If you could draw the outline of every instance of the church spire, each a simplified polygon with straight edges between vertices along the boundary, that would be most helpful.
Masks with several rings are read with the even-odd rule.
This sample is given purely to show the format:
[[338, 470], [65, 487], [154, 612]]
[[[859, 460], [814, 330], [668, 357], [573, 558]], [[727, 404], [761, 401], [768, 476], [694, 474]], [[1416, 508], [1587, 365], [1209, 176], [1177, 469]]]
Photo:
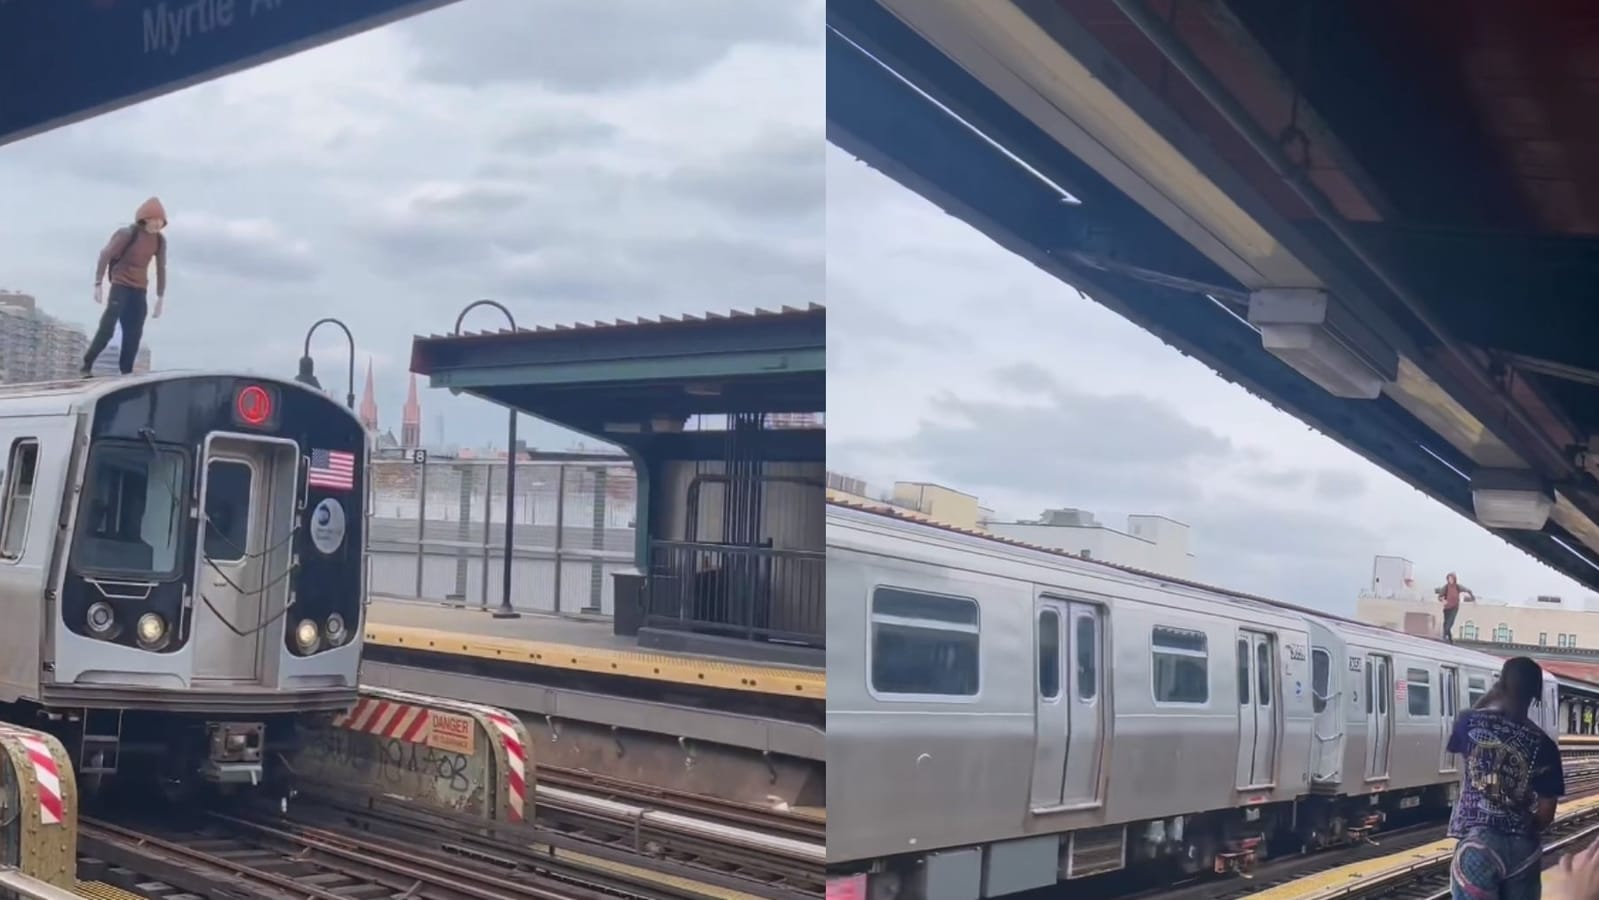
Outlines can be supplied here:
[[368, 431], [375, 432], [378, 428], [378, 410], [375, 395], [375, 391], [372, 360], [369, 358], [366, 376], [365, 387], [359, 410], [359, 417], [362, 424]]
[[403, 410], [401, 443], [403, 447], [413, 449], [421, 446], [421, 412], [416, 383], [416, 374], [412, 373], [409, 380], [408, 394]]

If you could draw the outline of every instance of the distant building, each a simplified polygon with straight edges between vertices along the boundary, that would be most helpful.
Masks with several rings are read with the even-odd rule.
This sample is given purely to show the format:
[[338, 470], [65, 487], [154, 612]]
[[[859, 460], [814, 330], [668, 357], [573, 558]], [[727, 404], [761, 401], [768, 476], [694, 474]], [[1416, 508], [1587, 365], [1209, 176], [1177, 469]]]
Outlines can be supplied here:
[[77, 377], [89, 341], [82, 329], [51, 317], [39, 309], [35, 297], [25, 293], [0, 290], [0, 365], [5, 371], [5, 383], [22, 383], [68, 379]]
[[993, 512], [981, 506], [975, 496], [934, 484], [919, 482], [896, 482], [889, 497], [875, 498], [868, 495], [868, 486], [865, 479], [829, 471], [826, 475], [827, 494], [830, 499], [887, 509], [915, 518], [943, 525], [966, 529], [982, 530], [985, 512], [991, 518]]
[[369, 359], [366, 375], [365, 386], [358, 410], [358, 418], [363, 427], [369, 432], [375, 434], [379, 431], [378, 410], [375, 394], [373, 367], [372, 361]]
[[1130, 515], [1125, 532], [1100, 524], [1091, 512], [1078, 509], [1046, 509], [1036, 521], [992, 522], [987, 527], [994, 534], [1063, 551], [1082, 558], [1099, 560], [1177, 578], [1192, 578], [1193, 558], [1189, 525], [1158, 515]]
[[[1599, 612], [1589, 612], [1589, 599], [1539, 595], [1515, 602], [1469, 594], [1464, 595], [1455, 625], [1455, 637], [1462, 640], [1547, 647], [1554, 649], [1599, 649]], [[1424, 581], [1415, 576], [1409, 559], [1381, 555], [1374, 560], [1372, 585], [1357, 598], [1356, 618], [1367, 623], [1423, 636], [1439, 636], [1442, 628], [1442, 604], [1435, 590], [1445, 582], [1443, 573]], [[1470, 571], [1456, 570], [1460, 583], [1471, 588]]]
[[960, 528], [977, 529], [981, 526], [981, 506], [976, 496], [933, 483], [900, 481], [894, 484], [890, 502], [897, 507], [918, 512], [938, 522]]
[[400, 435], [397, 439], [392, 428], [381, 427], [379, 409], [376, 397], [373, 364], [369, 359], [364, 389], [358, 408], [358, 418], [370, 436], [379, 455], [385, 458], [408, 458], [410, 450], [425, 449], [422, 439], [422, 416], [415, 375], [410, 375], [407, 399], [403, 407]]
[[407, 399], [403, 409], [402, 418], [401, 445], [407, 450], [422, 447], [421, 426], [421, 412], [416, 383], [416, 377], [413, 372], [410, 376]]

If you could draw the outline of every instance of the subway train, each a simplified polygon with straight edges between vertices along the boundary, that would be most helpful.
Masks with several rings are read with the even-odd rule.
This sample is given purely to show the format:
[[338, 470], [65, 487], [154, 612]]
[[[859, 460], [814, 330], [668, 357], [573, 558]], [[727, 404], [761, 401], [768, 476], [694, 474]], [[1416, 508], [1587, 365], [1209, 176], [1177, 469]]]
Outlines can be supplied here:
[[[1276, 850], [1324, 847], [1365, 840], [1394, 812], [1443, 814], [1458, 792], [1459, 759], [1444, 749], [1457, 712], [1472, 706], [1492, 687], [1501, 658], [1257, 598], [845, 504], [829, 503], [827, 521], [829, 878], [875, 900], [974, 900], [1151, 865], [1188, 873], [1240, 871]], [[1549, 674], [1532, 714], [1557, 736], [1558, 684]]]
[[234, 374], [162, 373], [0, 387], [0, 600], [7, 624], [0, 632], [0, 712], [11, 721], [54, 732], [72, 754], [79, 781], [90, 787], [142, 778], [173, 784], [256, 784], [274, 750], [293, 746], [302, 716], [332, 715], [353, 705], [358, 687], [366, 528], [367, 434], [353, 414], [322, 394], [294, 382]]

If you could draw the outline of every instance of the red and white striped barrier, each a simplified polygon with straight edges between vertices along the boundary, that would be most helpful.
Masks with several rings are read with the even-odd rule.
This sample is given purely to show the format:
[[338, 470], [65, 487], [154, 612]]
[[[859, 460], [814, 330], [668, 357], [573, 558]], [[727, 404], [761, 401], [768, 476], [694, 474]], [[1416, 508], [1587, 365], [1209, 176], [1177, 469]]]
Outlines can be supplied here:
[[8, 723], [0, 723], [0, 752], [6, 772], [0, 772], [0, 778], [16, 784], [21, 807], [10, 823], [0, 828], [20, 830], [17, 836], [4, 837], [20, 850], [20, 864], [17, 868], [25, 874], [63, 889], [72, 889], [76, 882], [77, 787], [70, 759], [59, 740], [48, 734]]
[[[514, 822], [525, 821], [530, 794], [530, 743], [524, 725], [508, 711], [483, 705], [378, 688], [363, 688], [356, 705], [333, 720], [333, 728], [369, 736], [389, 746], [379, 748], [337, 745], [345, 760], [327, 760], [327, 746], [313, 747], [306, 761], [308, 770], [348, 784], [376, 768], [385, 770], [386, 777], [368, 786], [388, 794], [403, 793], [410, 799]], [[432, 761], [427, 765], [409, 765], [416, 758], [397, 745], [425, 748]], [[489, 808], [480, 808], [480, 796], [493, 798]], [[356, 758], [364, 753], [372, 757], [364, 763]], [[440, 754], [451, 755], [440, 762]]]

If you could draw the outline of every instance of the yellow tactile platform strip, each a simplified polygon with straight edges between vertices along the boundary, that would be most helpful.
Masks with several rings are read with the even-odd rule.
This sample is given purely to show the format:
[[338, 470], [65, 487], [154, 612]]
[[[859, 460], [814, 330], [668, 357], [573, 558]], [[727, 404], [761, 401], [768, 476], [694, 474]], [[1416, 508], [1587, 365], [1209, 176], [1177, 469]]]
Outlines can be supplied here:
[[104, 882], [79, 880], [74, 892], [79, 896], [96, 900], [145, 900], [141, 896]]
[[406, 626], [370, 623], [365, 628], [366, 640], [372, 644], [485, 659], [765, 694], [792, 696], [821, 701], [825, 700], [825, 673], [818, 670], [764, 666], [696, 657], [584, 647], [574, 645], [490, 637]]
[[[1453, 854], [1456, 839], [1447, 838], [1408, 850], [1335, 868], [1252, 894], [1250, 900], [1322, 900], [1345, 895], [1352, 887], [1363, 882], [1430, 865]], [[1592, 795], [1561, 805], [1559, 820], [1599, 809], [1599, 795]]]

